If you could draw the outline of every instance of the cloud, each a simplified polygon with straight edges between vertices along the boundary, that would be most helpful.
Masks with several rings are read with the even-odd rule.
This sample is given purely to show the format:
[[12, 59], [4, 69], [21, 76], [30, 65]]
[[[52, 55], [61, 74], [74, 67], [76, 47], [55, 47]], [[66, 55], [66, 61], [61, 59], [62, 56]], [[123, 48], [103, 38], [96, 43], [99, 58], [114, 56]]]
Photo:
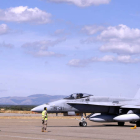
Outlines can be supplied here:
[[113, 56], [108, 55], [104, 56], [100, 58], [95, 57], [91, 58], [91, 61], [94, 62], [113, 62], [114, 60], [114, 56]]
[[111, 62], [122, 63], [126, 64], [135, 63], [140, 63], [140, 59], [136, 58], [132, 58], [131, 56], [127, 55], [117, 56], [117, 57], [109, 55], [104, 56], [99, 58], [98, 57], [94, 57], [87, 59], [73, 59], [68, 62], [68, 65], [74, 67], [84, 67], [92, 63], [99, 62]]
[[97, 43], [102, 43], [102, 44], [99, 50], [103, 52], [109, 52], [116, 53], [122, 55], [131, 55], [140, 54], [140, 29], [136, 28], [131, 28], [125, 25], [121, 24], [117, 26], [110, 26], [106, 28], [105, 28], [95, 25], [96, 28], [93, 27], [95, 26], [85, 26], [82, 30], [86, 32], [87, 34], [91, 35], [98, 32], [100, 30], [102, 30], [100, 34], [95, 36], [91, 36], [85, 39], [81, 40], [81, 43]]
[[89, 65], [89, 60], [83, 60], [77, 59], [73, 59], [69, 61], [67, 65], [74, 67], [85, 67], [88, 63]]
[[9, 43], [8, 44], [4, 42], [2, 43], [0, 43], [0, 47], [13, 48], [15, 46]]
[[122, 41], [125, 40], [123, 41], [133, 40], [131, 41], [136, 40], [140, 38], [140, 30], [136, 28], [134, 29], [122, 24], [121, 24], [117, 26], [112, 27], [114, 26], [112, 26], [108, 27], [108, 28], [101, 32], [100, 36], [98, 38], [104, 41]]
[[[113, 56], [107, 55], [103, 57], [95, 57], [87, 59], [82, 60], [80, 59], [74, 59], [70, 61], [69, 61], [68, 65], [78, 67], [82, 67], [86, 66], [91, 63], [96, 62], [111, 62], [128, 64], [131, 63], [138, 63], [140, 62], [140, 58], [138, 56], [140, 53], [140, 29], [136, 28], [131, 28], [125, 25], [121, 24], [117, 26], [110, 26], [102, 30], [101, 33], [95, 36], [88, 37], [87, 39], [81, 41], [84, 43], [97, 43], [97, 42], [101, 44], [101, 43], [104, 44], [99, 47], [99, 50], [103, 52], [107, 52], [116, 53], [117, 55], [118, 56]], [[97, 32], [94, 29], [94, 27], [90, 26], [86, 26], [89, 28], [83, 28], [87, 33], [91, 35]], [[98, 32], [98, 27], [97, 30]]]
[[87, 25], [85, 26], [80, 30], [83, 32], [89, 35], [92, 35], [105, 29], [105, 27], [103, 26], [92, 25], [88, 26]]
[[140, 63], [140, 59], [136, 58], [132, 59], [131, 56], [127, 55], [123, 56], [119, 56], [117, 57], [117, 61], [123, 63]]
[[51, 35], [57, 37], [61, 37], [66, 38], [69, 34], [70, 36], [70, 32], [69, 32], [64, 29], [59, 29], [55, 30], [52, 34], [51, 32]]
[[41, 41], [29, 42], [22, 45], [23, 48], [31, 49], [36, 50], [46, 50], [49, 48], [47, 47], [52, 47], [66, 40], [66, 38], [59, 38], [61, 39], [51, 40], [43, 40]]
[[140, 54], [140, 45], [136, 43], [132, 43], [118, 42], [109, 42], [105, 44], [100, 47], [100, 51], [107, 52], [111, 52], [119, 54], [130, 54], [128, 55]]
[[41, 57], [46, 56], [51, 57], [49, 56], [58, 57], [62, 57], [66, 55], [58, 53], [47, 51], [41, 50], [35, 53], [33, 53], [31, 54], [37, 57]]
[[7, 25], [5, 24], [1, 24], [0, 27], [0, 35], [1, 35], [5, 34], [9, 32], [9, 29]]
[[61, 39], [51, 40], [46, 40], [31, 42], [26, 43], [22, 45], [23, 48], [27, 50], [28, 53], [33, 55], [34, 56], [41, 56], [39, 57], [43, 56], [41, 57], [46, 56], [51, 56], [60, 57], [65, 55], [53, 52], [48, 51], [48, 48], [51, 47], [52, 47], [66, 40], [66, 38], [59, 38]]
[[64, 33], [64, 29], [59, 29], [55, 31], [54, 34], [55, 35], [60, 35]]
[[73, 59], [68, 62], [69, 67], [70, 66], [77, 67], [84, 67], [91, 63], [96, 62], [113, 62], [114, 60], [114, 56], [111, 56], [107, 55], [105, 56], [100, 58], [96, 57], [94, 57], [87, 59], [79, 60], [81, 59]]
[[46, 1], [58, 3], [66, 3], [73, 4], [80, 7], [87, 7], [93, 5], [109, 4], [111, 0], [46, 0]]
[[129, 55], [140, 54], [140, 29], [136, 28], [134, 29], [122, 24], [121, 24], [117, 26], [111, 26], [101, 32], [101, 33], [97, 38], [97, 40], [103, 42], [104, 44], [100, 47], [100, 51], [111, 52], [119, 54]]
[[36, 7], [34, 8], [28, 8], [28, 6], [20, 6], [18, 7], [13, 7], [3, 10], [4, 9], [0, 9], [0, 21], [12, 22], [23, 23], [28, 23], [39, 24], [43, 24], [50, 23], [51, 21], [51, 16], [52, 16], [51, 14], [41, 10]]

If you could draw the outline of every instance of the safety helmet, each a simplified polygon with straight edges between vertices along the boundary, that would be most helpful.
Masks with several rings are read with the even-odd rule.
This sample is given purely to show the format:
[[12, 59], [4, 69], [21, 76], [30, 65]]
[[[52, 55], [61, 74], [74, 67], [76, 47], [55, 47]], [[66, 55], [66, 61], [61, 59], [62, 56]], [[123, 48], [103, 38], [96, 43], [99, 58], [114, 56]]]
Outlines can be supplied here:
[[47, 110], [47, 107], [44, 107], [44, 110]]

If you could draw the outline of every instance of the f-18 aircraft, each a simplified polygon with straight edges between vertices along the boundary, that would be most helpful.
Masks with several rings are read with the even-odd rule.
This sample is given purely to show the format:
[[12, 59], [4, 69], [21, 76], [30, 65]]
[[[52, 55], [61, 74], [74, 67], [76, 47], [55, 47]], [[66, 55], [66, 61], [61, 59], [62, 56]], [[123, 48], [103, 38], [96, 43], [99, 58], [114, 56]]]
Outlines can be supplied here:
[[[138, 126], [140, 126], [140, 88], [139, 91], [137, 93], [134, 98], [127, 98], [117, 97], [119, 98], [111, 97], [106, 97], [94, 96], [90, 94], [80, 93], [75, 93], [68, 96], [63, 99], [38, 106], [32, 109], [31, 111], [36, 112], [42, 112], [45, 106], [47, 109], [48, 113], [64, 113], [64, 115], [72, 116], [81, 115], [81, 120], [79, 120], [79, 126], [83, 126], [83, 127], [87, 126], [86, 118], [87, 119], [91, 120], [89, 121], [100, 122], [117, 122], [119, 126], [124, 126], [125, 122], [135, 123]], [[85, 115], [86, 113], [90, 113], [90, 115], [84, 117], [84, 113]]]

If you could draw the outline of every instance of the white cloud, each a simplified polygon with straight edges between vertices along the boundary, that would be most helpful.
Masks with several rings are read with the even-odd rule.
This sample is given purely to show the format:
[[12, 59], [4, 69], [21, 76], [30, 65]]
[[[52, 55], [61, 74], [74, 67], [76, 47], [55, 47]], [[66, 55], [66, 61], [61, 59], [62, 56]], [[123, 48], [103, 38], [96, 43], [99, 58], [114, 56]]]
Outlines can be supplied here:
[[9, 32], [9, 28], [8, 27], [6, 24], [1, 24], [0, 27], [0, 35], [5, 34]]
[[36, 50], [46, 50], [49, 48], [47, 47], [52, 47], [66, 40], [66, 38], [59, 38], [61, 39], [51, 40], [43, 40], [41, 41], [29, 42], [22, 45], [23, 48], [31, 49]]
[[0, 20], [2, 21], [11, 22], [15, 22], [19, 23], [26, 22], [37, 24], [45, 24], [51, 22], [51, 14], [41, 10], [36, 7], [34, 8], [29, 8], [26, 6], [21, 6], [17, 7], [12, 7], [5, 10], [1, 9], [0, 10]]
[[73, 59], [68, 62], [69, 67], [70, 66], [77, 67], [84, 67], [91, 63], [96, 62], [113, 62], [115, 58], [113, 57], [115, 56], [111, 56], [107, 55], [105, 56], [100, 58], [96, 57], [91, 58], [87, 59]]
[[73, 59], [68, 62], [69, 67], [70, 66], [77, 67], [84, 67], [88, 65], [89, 64], [96, 62], [111, 62], [122, 63], [126, 64], [133, 63], [140, 63], [140, 59], [138, 58], [132, 58], [131, 56], [127, 55], [122, 55], [117, 57], [109, 55], [107, 55], [105, 56], [97, 58], [99, 57], [95, 57], [87, 59]]
[[55, 35], [59, 35], [64, 33], [64, 29], [59, 29], [55, 31], [54, 34]]
[[59, 38], [61, 39], [53, 40], [46, 40], [31, 42], [26, 43], [21, 46], [28, 51], [27, 52], [27, 53], [32, 54], [34, 56], [43, 56], [41, 57], [46, 56], [54, 56], [58, 57], [63, 56], [65, 55], [53, 52], [48, 51], [48, 48], [51, 47], [52, 47], [66, 40], [65, 38]]
[[88, 63], [89, 65], [89, 61], [87, 60], [73, 59], [69, 61], [67, 65], [75, 67], [85, 67]]
[[100, 41], [104, 42], [104, 46], [103, 44], [100, 48], [101, 51], [111, 52], [119, 54], [132, 54], [130, 55], [136, 54], [140, 54], [140, 29], [136, 28], [131, 28], [125, 25], [121, 25], [123, 24], [116, 26], [115, 27], [111, 26], [106, 29], [103, 32], [102, 30], [101, 34], [96, 38]]
[[58, 3], [64, 3], [65, 2], [66, 3], [73, 4], [80, 7], [87, 7], [93, 5], [109, 4], [111, 0], [46, 0], [46, 1]]
[[101, 46], [100, 49], [102, 51], [107, 52], [111, 52], [119, 54], [132, 54], [130, 55], [136, 54], [140, 54], [140, 45], [136, 43], [132, 43], [118, 42], [111, 42], [107, 43]]
[[13, 45], [12, 44], [3, 42], [4, 43], [0, 43], [0, 47], [13, 48], [15, 46]]
[[131, 56], [127, 55], [123, 56], [119, 56], [117, 57], [117, 61], [123, 63], [139, 63], [140, 61], [140, 59], [136, 58], [132, 59]]
[[52, 56], [57, 57], [61, 57], [65, 56], [65, 55], [58, 53], [47, 51], [41, 50], [35, 53], [31, 53], [35, 56], [40, 56], [38, 57], [49, 56], [47, 57]]
[[127, 40], [125, 41], [131, 40], [135, 40], [140, 38], [140, 30], [136, 28], [134, 29], [122, 24], [119, 25], [115, 27], [114, 25], [114, 27], [112, 26], [109, 27], [103, 31], [102, 32], [99, 37], [99, 39], [103, 40], [104, 41], [118, 41]]
[[107, 55], [105, 56], [104, 56], [100, 58], [95, 57], [91, 58], [91, 62], [113, 62], [114, 60], [114, 56]]
[[84, 26], [81, 30], [83, 32], [87, 33], [88, 35], [92, 35], [96, 33], [105, 29], [105, 27], [101, 26], [93, 25], [89, 26], [88, 25]]

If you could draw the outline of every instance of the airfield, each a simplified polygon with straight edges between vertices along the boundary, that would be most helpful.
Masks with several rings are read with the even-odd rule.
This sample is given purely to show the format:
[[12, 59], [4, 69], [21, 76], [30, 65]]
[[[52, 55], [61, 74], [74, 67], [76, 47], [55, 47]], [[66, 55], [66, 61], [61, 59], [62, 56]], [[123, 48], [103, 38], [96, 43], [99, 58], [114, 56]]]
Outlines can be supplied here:
[[41, 121], [41, 114], [29, 114], [9, 113], [0, 113], [0, 140], [130, 140], [134, 139], [135, 140], [139, 140], [140, 136], [140, 128], [134, 129], [130, 129], [135, 125], [127, 123], [124, 127], [117, 126], [117, 123], [99, 123], [91, 122], [87, 120], [88, 126], [86, 127], [79, 127], [78, 124], [79, 122], [75, 119], [74, 115], [73, 117], [65, 117], [60, 114], [60, 115], [56, 117], [55, 115], [49, 114], [48, 127], [48, 132], [41, 132], [41, 126], [42, 128]]

